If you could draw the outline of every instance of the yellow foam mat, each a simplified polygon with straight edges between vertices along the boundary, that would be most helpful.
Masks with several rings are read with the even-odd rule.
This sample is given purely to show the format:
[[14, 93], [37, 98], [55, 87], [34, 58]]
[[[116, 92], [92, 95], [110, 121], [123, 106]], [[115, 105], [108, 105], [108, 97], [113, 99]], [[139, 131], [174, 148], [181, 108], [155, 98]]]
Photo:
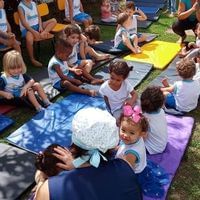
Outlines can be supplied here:
[[140, 54], [134, 54], [132, 53], [124, 57], [125, 60], [143, 62], [153, 64], [153, 65], [155, 68], [162, 69], [167, 66], [170, 62], [177, 54], [180, 50], [181, 48], [180, 44], [162, 41], [155, 40], [151, 42], [146, 44], [141, 47], [142, 53]]

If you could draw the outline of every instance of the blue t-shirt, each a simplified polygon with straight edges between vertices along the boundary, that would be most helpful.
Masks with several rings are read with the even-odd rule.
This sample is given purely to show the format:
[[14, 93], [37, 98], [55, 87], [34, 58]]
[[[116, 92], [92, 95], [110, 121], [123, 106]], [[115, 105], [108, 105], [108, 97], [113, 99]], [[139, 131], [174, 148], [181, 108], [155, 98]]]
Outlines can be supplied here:
[[[189, 10], [192, 6], [191, 4], [191, 0], [181, 0], [179, 1], [185, 4], [185, 11]], [[194, 12], [189, 16], [189, 20], [191, 21], [194, 21], [196, 18], [196, 12]]]
[[49, 178], [49, 182], [50, 200], [56, 200], [60, 199], [65, 200], [118, 200], [141, 200], [142, 198], [136, 176], [130, 166], [124, 161], [120, 159], [115, 159], [107, 162], [102, 162], [98, 168], [92, 167], [80, 168], [69, 171], [63, 171], [57, 176]]

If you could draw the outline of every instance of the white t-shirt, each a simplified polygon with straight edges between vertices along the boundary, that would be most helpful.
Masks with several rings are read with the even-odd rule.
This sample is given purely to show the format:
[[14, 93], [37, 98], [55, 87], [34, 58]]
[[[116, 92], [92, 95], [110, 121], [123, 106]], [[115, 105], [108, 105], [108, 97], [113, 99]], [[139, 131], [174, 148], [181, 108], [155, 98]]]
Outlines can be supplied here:
[[130, 97], [130, 91], [131, 93], [134, 89], [131, 85], [128, 80], [124, 80], [119, 90], [116, 91], [111, 88], [110, 88], [109, 84], [109, 80], [108, 80], [102, 84], [99, 90], [99, 93], [103, 96], [107, 96], [110, 105], [111, 111], [112, 113], [117, 110], [122, 108], [123, 105], [126, 100], [126, 99]]
[[181, 111], [185, 112], [189, 112], [197, 107], [198, 100], [200, 93], [200, 84], [199, 80], [183, 80], [181, 81], [176, 81], [174, 84], [174, 92], [173, 92], [176, 104], [176, 108]]
[[129, 145], [124, 144], [120, 145], [120, 146], [115, 157], [123, 159], [124, 155], [128, 154], [132, 154], [137, 157], [136, 162], [134, 166], [133, 169], [136, 174], [139, 173], [141, 173], [143, 171], [147, 164], [146, 153], [146, 151], [144, 143], [143, 138], [140, 138], [137, 142]]
[[124, 27], [120, 27], [116, 33], [115, 35], [114, 42], [114, 47], [117, 48], [118, 48], [119, 44], [124, 40], [122, 38], [123, 34], [127, 36], [129, 39], [129, 35], [128, 30], [127, 31]]
[[55, 70], [53, 68], [54, 65], [59, 65], [61, 70], [63, 73], [63, 74], [67, 76], [69, 72], [69, 68], [66, 61], [62, 61], [58, 60], [54, 55], [50, 60], [48, 66], [48, 74], [51, 81], [53, 85], [59, 81], [61, 80], [59, 76]]
[[128, 32], [130, 35], [137, 34], [137, 15], [133, 15], [132, 17], [132, 21], [131, 26], [128, 30]]
[[73, 48], [72, 52], [69, 56], [68, 59], [68, 63], [70, 66], [70, 64], [74, 66], [75, 68], [77, 66], [78, 58], [79, 44], [80, 43], [78, 43], [74, 45]]
[[168, 140], [167, 125], [166, 117], [163, 109], [161, 109], [157, 112], [149, 113], [144, 113], [144, 116], [148, 119], [149, 125], [148, 135], [146, 139], [145, 140], [145, 144], [146, 148], [149, 153], [150, 154], [154, 154], [161, 153], [165, 150], [167, 143]]
[[0, 30], [3, 32], [7, 32], [7, 27], [8, 29], [7, 25], [7, 21], [6, 14], [4, 9], [0, 9]]
[[[73, 9], [72, 7], [73, 11], [73, 17], [78, 14], [81, 13], [80, 8], [80, 0], [74, 0], [72, 1], [73, 5]], [[65, 17], [68, 18], [70, 17], [69, 13], [69, 9], [68, 0], [64, 0], [66, 1], [65, 6]]]

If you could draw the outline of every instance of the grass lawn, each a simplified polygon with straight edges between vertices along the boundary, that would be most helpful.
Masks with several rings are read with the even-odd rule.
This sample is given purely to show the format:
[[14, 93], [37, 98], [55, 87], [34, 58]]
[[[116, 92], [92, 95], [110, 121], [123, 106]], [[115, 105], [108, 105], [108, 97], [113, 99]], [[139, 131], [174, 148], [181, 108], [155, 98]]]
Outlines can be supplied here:
[[[198, 112], [200, 107], [198, 106], [196, 110], [188, 114], [189, 116], [193, 116], [196, 122], [191, 139], [180, 166], [169, 191], [167, 199], [172, 200], [200, 200], [200, 112]], [[178, 36], [171, 34], [167, 33], [167, 31], [171, 26], [174, 19], [169, 18], [165, 15], [161, 15], [160, 19], [152, 25], [147, 29], [138, 29], [142, 32], [146, 32], [155, 33], [159, 35], [157, 39], [165, 41], [174, 42], [178, 40]], [[17, 122], [10, 128], [3, 132], [0, 139], [4, 143], [3, 138], [7, 136], [30, 119], [31, 119], [35, 112], [27, 108], [20, 108], [7, 114]], [[163, 71], [153, 69], [149, 75], [136, 90], [140, 93], [148, 84], [152, 80]], [[102, 40], [110, 39], [114, 37], [115, 27], [105, 26], [100, 26], [102, 35]], [[42, 46], [41, 52], [43, 52], [41, 61], [46, 64], [48, 63], [48, 59], [52, 56], [53, 53], [50, 47], [50, 43], [45, 44], [45, 46]], [[91, 3], [84, 9], [94, 17], [97, 17], [98, 13], [99, 5], [98, 3]], [[28, 72], [33, 71], [37, 71], [40, 69], [35, 69], [28, 60], [26, 55], [24, 55], [28, 68]], [[188, 37], [187, 40], [194, 40], [194, 37]], [[60, 95], [55, 101], [64, 97]], [[45, 47], [49, 46], [49, 48]]]

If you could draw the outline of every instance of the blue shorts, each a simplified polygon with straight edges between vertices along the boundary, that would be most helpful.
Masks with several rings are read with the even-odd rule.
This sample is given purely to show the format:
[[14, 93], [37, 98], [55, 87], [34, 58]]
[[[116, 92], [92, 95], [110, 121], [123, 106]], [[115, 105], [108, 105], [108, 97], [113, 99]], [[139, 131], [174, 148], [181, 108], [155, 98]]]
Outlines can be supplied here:
[[131, 50], [125, 45], [124, 45], [123, 41], [121, 41], [117, 48], [118, 49], [123, 50], [121, 51], [126, 51]]
[[[57, 81], [53, 86], [53, 88], [54, 88], [61, 92], [65, 91], [67, 88], [62, 86], [61, 80]], [[74, 73], [70, 72], [69, 72], [67, 76], [71, 78], [74, 78]]]
[[176, 104], [174, 96], [172, 93], [169, 93], [166, 97], [165, 101], [165, 105], [167, 108], [171, 108], [176, 109]]
[[83, 12], [82, 12], [78, 14], [73, 17], [73, 18], [75, 21], [83, 23], [86, 19], [87, 20], [91, 19], [91, 16]]
[[[35, 25], [30, 27], [36, 31], [39, 31], [39, 24]], [[21, 32], [21, 36], [24, 37], [25, 37], [28, 31], [29, 30], [25, 29]]]

